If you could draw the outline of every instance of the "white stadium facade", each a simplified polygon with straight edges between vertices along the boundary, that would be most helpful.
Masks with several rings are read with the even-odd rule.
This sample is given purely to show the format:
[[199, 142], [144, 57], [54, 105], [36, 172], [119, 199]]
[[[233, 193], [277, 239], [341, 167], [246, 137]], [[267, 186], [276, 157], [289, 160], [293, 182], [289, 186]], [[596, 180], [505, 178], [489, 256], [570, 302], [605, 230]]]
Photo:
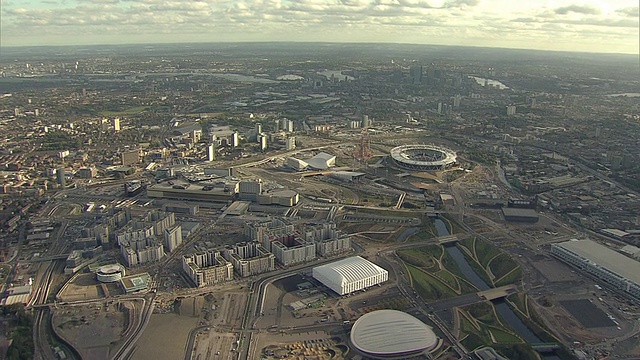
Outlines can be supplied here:
[[369, 287], [379, 284], [388, 280], [388, 271], [359, 256], [356, 256], [313, 268], [313, 277], [332, 290], [341, 295], [347, 294]]
[[353, 349], [370, 359], [410, 359], [432, 351], [437, 348], [441, 342], [430, 327], [418, 319], [404, 312], [395, 310], [378, 310], [366, 314], [361, 317], [353, 324], [350, 335], [350, 342]]
[[413, 170], [431, 171], [436, 170], [443, 170], [451, 167], [455, 165], [457, 161], [457, 156], [455, 152], [446, 148], [433, 145], [404, 145], [393, 148], [390, 153], [391, 158], [396, 165], [403, 168]]
[[96, 272], [96, 277], [99, 282], [105, 283], [109, 283], [118, 281], [122, 279], [125, 275], [125, 268], [120, 264], [107, 264], [109, 265], [104, 265], [98, 268]]

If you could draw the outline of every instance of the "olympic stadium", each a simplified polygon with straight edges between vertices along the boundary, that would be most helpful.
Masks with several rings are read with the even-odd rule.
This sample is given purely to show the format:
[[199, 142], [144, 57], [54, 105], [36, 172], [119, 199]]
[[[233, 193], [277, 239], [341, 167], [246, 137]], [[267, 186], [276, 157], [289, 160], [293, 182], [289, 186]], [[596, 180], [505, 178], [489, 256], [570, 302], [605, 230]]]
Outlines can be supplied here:
[[398, 166], [406, 169], [426, 171], [443, 170], [451, 167], [455, 165], [457, 160], [457, 156], [455, 152], [446, 148], [433, 145], [404, 145], [393, 148], [390, 153], [392, 161]]
[[418, 319], [404, 312], [395, 310], [378, 310], [363, 315], [353, 325], [350, 335], [350, 342], [355, 351], [369, 358], [378, 360], [387, 359], [412, 359], [437, 348], [441, 342], [430, 327]]

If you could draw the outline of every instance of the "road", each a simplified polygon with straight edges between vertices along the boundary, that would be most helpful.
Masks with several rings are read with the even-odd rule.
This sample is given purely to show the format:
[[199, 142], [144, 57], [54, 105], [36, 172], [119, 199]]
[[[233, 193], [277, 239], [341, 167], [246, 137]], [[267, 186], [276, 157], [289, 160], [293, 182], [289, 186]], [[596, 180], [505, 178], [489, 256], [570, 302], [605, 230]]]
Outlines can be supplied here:
[[135, 323], [132, 327], [131, 334], [128, 335], [120, 349], [116, 352], [112, 358], [114, 360], [126, 360], [131, 356], [134, 349], [135, 344], [144, 331], [150, 320], [154, 307], [154, 301], [155, 293], [151, 293], [143, 297], [139, 298], [142, 302], [142, 308], [138, 315]]
[[[52, 348], [47, 339], [48, 328], [48, 324], [50, 320], [50, 314], [48, 308], [36, 308], [34, 311], [33, 338], [35, 349], [35, 360], [41, 360], [57, 359], [53, 353]], [[39, 269], [44, 268], [40, 276], [35, 277], [32, 288], [36, 289], [32, 295], [27, 307], [44, 304], [46, 303], [51, 289], [52, 284], [57, 268], [62, 268], [56, 260], [41, 263]], [[63, 235], [67, 228], [68, 224], [66, 221], [62, 221], [61, 225], [56, 234], [51, 246], [45, 255], [49, 256], [56, 255], [65, 250], [66, 245], [63, 239]]]

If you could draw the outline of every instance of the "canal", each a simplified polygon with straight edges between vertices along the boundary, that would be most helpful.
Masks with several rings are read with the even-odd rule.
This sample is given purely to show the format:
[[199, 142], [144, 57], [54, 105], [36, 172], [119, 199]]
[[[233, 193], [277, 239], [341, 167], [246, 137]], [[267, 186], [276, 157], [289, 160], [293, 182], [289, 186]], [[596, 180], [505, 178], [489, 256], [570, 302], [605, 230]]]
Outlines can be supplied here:
[[[521, 338], [530, 344], [543, 343], [543, 341], [532, 331], [522, 321], [504, 301], [497, 301], [493, 303], [498, 313], [504, 321], [506, 321]], [[475, 286], [482, 291], [487, 290], [491, 288], [474, 270], [470, 265], [461, 250], [455, 246], [445, 246], [445, 250], [454, 260], [465, 277]], [[440, 219], [435, 219], [434, 222], [438, 236], [444, 236], [451, 235], [445, 223]], [[540, 354], [546, 360], [560, 360], [560, 357], [552, 354]]]

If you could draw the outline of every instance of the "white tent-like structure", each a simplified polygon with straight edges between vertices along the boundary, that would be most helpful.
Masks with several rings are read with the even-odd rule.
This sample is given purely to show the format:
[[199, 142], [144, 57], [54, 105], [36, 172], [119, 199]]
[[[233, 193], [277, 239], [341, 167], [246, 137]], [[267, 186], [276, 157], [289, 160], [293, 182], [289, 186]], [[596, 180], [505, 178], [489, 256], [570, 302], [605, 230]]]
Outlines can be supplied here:
[[388, 280], [388, 271], [359, 256], [356, 256], [313, 268], [313, 277], [340, 295], [344, 295], [372, 286], [376, 285]]
[[298, 171], [310, 169], [315, 170], [325, 170], [331, 167], [334, 167], [336, 162], [336, 156], [323, 152], [322, 152], [310, 158], [305, 160], [301, 160], [296, 158], [290, 157], [286, 159], [286, 165]]

